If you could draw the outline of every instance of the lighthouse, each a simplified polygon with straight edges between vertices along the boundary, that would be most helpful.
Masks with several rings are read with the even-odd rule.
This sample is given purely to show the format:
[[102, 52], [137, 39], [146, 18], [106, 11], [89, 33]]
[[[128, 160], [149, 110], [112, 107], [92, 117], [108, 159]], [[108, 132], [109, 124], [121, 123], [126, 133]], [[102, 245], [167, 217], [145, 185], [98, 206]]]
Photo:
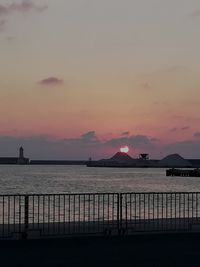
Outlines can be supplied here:
[[19, 148], [18, 165], [19, 164], [28, 164], [29, 163], [29, 159], [25, 158], [24, 155], [24, 150], [22, 146]]
[[19, 159], [24, 159], [24, 150], [22, 146], [19, 148]]

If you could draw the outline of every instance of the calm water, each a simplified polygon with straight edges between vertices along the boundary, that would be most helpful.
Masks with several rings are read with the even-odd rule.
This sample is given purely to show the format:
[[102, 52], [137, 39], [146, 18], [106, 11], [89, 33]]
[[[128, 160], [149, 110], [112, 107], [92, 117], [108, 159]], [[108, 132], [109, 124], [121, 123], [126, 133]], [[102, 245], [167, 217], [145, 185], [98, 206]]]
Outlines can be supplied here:
[[0, 165], [0, 194], [36, 193], [71, 193], [94, 192], [135, 192], [180, 191], [200, 191], [200, 178], [165, 177], [165, 169], [136, 169], [98, 168], [88, 168], [84, 166], [16, 166], [12, 165], [8, 166], [4, 165]]

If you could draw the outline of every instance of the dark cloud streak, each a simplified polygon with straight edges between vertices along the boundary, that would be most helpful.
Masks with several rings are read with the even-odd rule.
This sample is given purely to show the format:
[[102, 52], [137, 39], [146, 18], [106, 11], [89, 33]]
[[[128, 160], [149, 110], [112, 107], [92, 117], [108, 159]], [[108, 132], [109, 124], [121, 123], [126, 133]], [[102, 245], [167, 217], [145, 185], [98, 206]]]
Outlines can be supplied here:
[[3, 19], [1, 19], [0, 22], [0, 31], [3, 31], [5, 27], [7, 21]]
[[46, 10], [49, 7], [46, 5], [39, 5], [34, 3], [34, 1], [30, 0], [22, 0], [22, 1], [18, 3], [16, 2], [11, 3], [6, 5], [7, 4], [0, 4], [0, 31], [4, 30], [6, 23], [7, 25], [8, 20], [5, 20], [5, 16], [7, 18], [13, 14], [18, 13], [18, 14], [33, 13], [40, 13]]
[[192, 135], [196, 138], [200, 138], [200, 132], [196, 132]]
[[200, 17], [200, 9], [197, 9], [195, 10], [188, 15], [189, 18], [191, 19], [195, 19]]
[[177, 131], [177, 127], [173, 127], [175, 128], [170, 129], [170, 132], [176, 132]]
[[124, 136], [129, 136], [130, 133], [127, 131], [126, 132], [122, 132], [121, 135]]
[[182, 131], [189, 130], [191, 128], [189, 126], [185, 126], [181, 128]]
[[43, 79], [37, 83], [41, 84], [39, 85], [48, 86], [57, 86], [62, 85], [64, 84], [64, 80], [60, 79], [56, 77], [50, 77]]
[[107, 142], [106, 140], [106, 144], [117, 148], [118, 147], [124, 145], [128, 145], [135, 148], [142, 148], [149, 147], [147, 148], [153, 147], [153, 145], [149, 137], [144, 135], [133, 135], [131, 136], [121, 137], [108, 140]]
[[170, 132], [185, 131], [190, 129], [190, 127], [188, 126], [184, 126], [180, 128], [176, 127], [174, 127], [170, 129]]
[[86, 133], [82, 135], [81, 136], [81, 140], [88, 141], [96, 141], [97, 139], [97, 137], [95, 131], [91, 131]]
[[142, 84], [141, 85], [142, 89], [146, 91], [150, 91], [152, 89], [151, 85], [147, 82]]
[[34, 12], [41, 12], [48, 8], [46, 5], [38, 5], [33, 2], [35, 1], [29, 0], [23, 0], [19, 3], [12, 2], [14, 3], [10, 3], [12, 4], [4, 5], [0, 4], [0, 16], [4, 16], [9, 15], [15, 12], [21, 13]]

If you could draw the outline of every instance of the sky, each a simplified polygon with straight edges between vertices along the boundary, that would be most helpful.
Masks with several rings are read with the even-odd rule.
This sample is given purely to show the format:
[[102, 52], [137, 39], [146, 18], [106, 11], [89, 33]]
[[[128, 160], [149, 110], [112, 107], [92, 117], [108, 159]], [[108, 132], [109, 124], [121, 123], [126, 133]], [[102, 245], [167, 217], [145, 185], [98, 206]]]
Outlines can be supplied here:
[[187, 158], [200, 158], [200, 79], [199, 75], [200, 65], [200, 0], [51, 0], [0, 0], [0, 156], [15, 156], [18, 152], [18, 147], [23, 145], [27, 156], [36, 159], [86, 159], [90, 157], [97, 159], [112, 156], [121, 146], [128, 145], [132, 156], [137, 157], [139, 153], [149, 153], [151, 158], [160, 158], [172, 153], [178, 153]]

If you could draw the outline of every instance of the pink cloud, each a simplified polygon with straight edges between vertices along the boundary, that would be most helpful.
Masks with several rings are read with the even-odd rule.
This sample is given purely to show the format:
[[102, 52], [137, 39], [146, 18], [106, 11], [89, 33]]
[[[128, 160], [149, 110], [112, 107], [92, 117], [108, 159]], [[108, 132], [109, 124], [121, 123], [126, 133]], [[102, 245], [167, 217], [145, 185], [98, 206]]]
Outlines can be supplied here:
[[40, 81], [39, 82], [40, 85], [49, 86], [57, 86], [62, 85], [64, 84], [64, 80], [54, 77], [48, 77], [50, 78], [43, 79]]

